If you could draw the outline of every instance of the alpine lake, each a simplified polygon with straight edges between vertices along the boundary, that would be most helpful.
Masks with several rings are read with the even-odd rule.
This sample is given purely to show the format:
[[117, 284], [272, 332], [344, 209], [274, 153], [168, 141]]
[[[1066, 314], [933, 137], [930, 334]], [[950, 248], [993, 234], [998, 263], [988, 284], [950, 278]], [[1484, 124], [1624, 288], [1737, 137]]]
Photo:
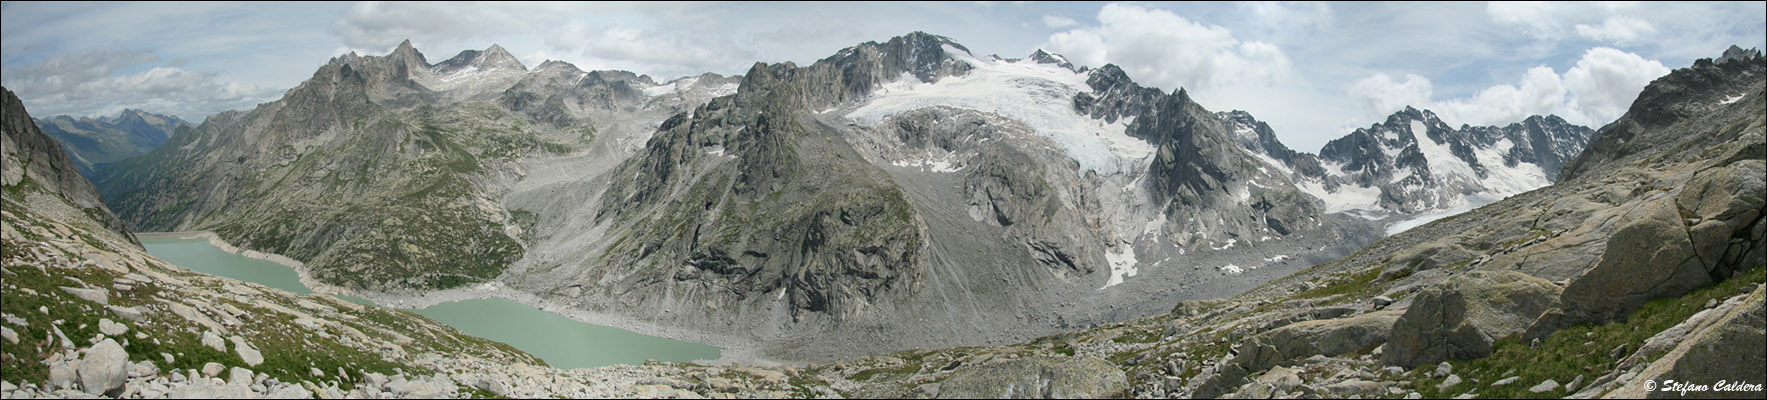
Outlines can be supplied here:
[[[708, 345], [644, 335], [621, 329], [581, 322], [504, 298], [488, 298], [448, 302], [410, 311], [451, 326], [467, 334], [508, 344], [542, 359], [553, 367], [561, 369], [584, 368], [623, 364], [640, 364], [648, 360], [683, 362], [717, 359], [722, 349]], [[140, 240], [149, 253], [163, 260], [194, 271], [256, 283], [302, 295], [314, 292], [300, 281], [296, 272], [285, 265], [226, 252], [214, 246], [205, 238], [169, 238], [144, 236]], [[345, 300], [367, 305], [376, 305], [370, 301], [350, 296], [335, 296]]]

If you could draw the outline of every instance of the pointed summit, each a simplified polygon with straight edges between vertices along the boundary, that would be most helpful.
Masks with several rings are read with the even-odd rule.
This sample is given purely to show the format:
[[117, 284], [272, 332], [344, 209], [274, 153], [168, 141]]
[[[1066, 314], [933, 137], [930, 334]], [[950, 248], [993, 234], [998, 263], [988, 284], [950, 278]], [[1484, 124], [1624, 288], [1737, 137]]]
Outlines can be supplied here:
[[1079, 72], [1072, 63], [1067, 60], [1064, 56], [1057, 54], [1047, 52], [1042, 49], [1036, 49], [1028, 58], [1034, 62], [1041, 64], [1053, 64], [1062, 67], [1071, 71]]
[[512, 68], [523, 71], [527, 71], [527, 68], [514, 56], [498, 45], [494, 44], [480, 55], [478, 64], [483, 68], [491, 67], [494, 68]]
[[418, 65], [427, 67], [428, 63], [424, 55], [413, 47], [409, 39], [405, 39], [392, 52], [388, 54], [388, 58], [409, 62], [413, 61]]
[[529, 70], [517, 59], [500, 46], [494, 45], [482, 51], [474, 50], [466, 50], [449, 59], [434, 65], [432, 72], [438, 75], [450, 75], [458, 72], [505, 71], [525, 72]]

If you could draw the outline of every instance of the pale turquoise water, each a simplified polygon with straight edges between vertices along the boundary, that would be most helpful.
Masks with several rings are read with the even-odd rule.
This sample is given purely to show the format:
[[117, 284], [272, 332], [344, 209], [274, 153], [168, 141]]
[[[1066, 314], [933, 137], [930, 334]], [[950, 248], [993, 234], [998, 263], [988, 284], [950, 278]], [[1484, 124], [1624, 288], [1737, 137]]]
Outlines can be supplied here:
[[[583, 323], [506, 299], [494, 298], [449, 302], [414, 311], [429, 318], [454, 327], [470, 335], [505, 343], [541, 358], [554, 367], [568, 369], [624, 364], [638, 364], [648, 360], [684, 362], [719, 358], [720, 349], [712, 346], [644, 335], [616, 328]], [[295, 271], [280, 264], [224, 252], [210, 244], [206, 239], [174, 239], [152, 238], [140, 240], [149, 253], [161, 259], [191, 270], [253, 282], [299, 294], [313, 293], [301, 283]], [[365, 300], [347, 296], [338, 297], [362, 304], [374, 304]]]

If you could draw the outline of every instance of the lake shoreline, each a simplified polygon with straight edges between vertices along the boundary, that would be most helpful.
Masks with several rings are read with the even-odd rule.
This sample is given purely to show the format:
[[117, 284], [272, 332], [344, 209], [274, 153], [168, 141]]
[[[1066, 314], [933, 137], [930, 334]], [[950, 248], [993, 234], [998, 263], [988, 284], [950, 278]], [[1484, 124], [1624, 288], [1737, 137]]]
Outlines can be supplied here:
[[450, 302], [494, 298], [502, 298], [575, 321], [590, 324], [618, 328], [639, 334], [720, 347], [719, 358], [711, 360], [696, 360], [693, 362], [717, 365], [795, 365], [763, 357], [755, 344], [722, 334], [668, 328], [622, 316], [577, 309], [546, 300], [536, 294], [511, 288], [496, 280], [459, 288], [413, 293], [393, 293], [361, 290], [326, 284], [313, 278], [305, 263], [282, 255], [241, 248], [225, 241], [211, 231], [135, 233], [140, 239], [205, 239], [216, 248], [228, 253], [271, 262], [287, 267], [295, 271], [301, 284], [316, 293], [337, 296], [353, 296], [373, 302], [378, 306], [409, 311]]

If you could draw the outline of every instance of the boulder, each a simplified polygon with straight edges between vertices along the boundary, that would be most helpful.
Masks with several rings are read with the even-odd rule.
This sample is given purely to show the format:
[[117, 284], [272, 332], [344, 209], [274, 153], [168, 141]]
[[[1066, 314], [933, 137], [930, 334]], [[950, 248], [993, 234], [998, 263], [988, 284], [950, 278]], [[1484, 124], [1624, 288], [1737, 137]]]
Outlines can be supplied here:
[[1521, 332], [1546, 310], [1561, 289], [1550, 282], [1514, 271], [1473, 271], [1459, 275], [1419, 293], [1405, 312], [1394, 324], [1382, 356], [1383, 362], [1408, 368], [1439, 363], [1449, 359], [1469, 359], [1489, 356], [1495, 340]]
[[225, 341], [218, 335], [211, 331], [205, 331], [202, 336], [202, 344], [215, 350], [221, 352], [225, 352], [226, 350]]
[[193, 380], [190, 384], [174, 388], [170, 392], [167, 397], [172, 398], [237, 399], [256, 398], [257, 394], [252, 392], [248, 387], [235, 385], [214, 385], [206, 380]]
[[235, 335], [228, 338], [234, 345], [236, 352], [247, 365], [254, 367], [264, 362], [264, 360], [260, 352], [239, 336]]
[[1557, 382], [1551, 379], [1548, 379], [1528, 389], [1529, 393], [1546, 393], [1557, 389], [1561, 386]]
[[1444, 381], [1436, 386], [1437, 389], [1441, 391], [1445, 391], [1458, 385], [1464, 381], [1456, 374], [1450, 374]]
[[153, 362], [144, 360], [140, 362], [133, 364], [130, 370], [129, 375], [130, 378], [145, 377], [151, 377], [157, 375], [160, 370]]
[[201, 371], [203, 376], [210, 377], [215, 377], [226, 370], [225, 366], [221, 364], [212, 362], [205, 363]]
[[100, 332], [108, 336], [118, 336], [128, 331], [128, 327], [123, 324], [117, 323], [106, 318], [101, 318], [98, 325]]
[[133, 307], [122, 307], [114, 305], [110, 305], [105, 308], [118, 317], [126, 320], [138, 322], [142, 320], [143, 313], [139, 308]]
[[958, 371], [937, 387], [937, 396], [944, 398], [1102, 398], [1127, 396], [1128, 382], [1125, 373], [1108, 362], [1094, 357], [1074, 358], [1028, 357], [972, 369]]
[[110, 339], [105, 339], [88, 350], [77, 369], [82, 389], [87, 393], [97, 395], [120, 391], [128, 377], [128, 373], [132, 365], [129, 361], [129, 356], [120, 344]]
[[[314, 397], [314, 393], [308, 390], [299, 385], [286, 385], [270, 391], [271, 392], [263, 398], [270, 399], [310, 399]], [[435, 397], [415, 396], [419, 398], [437, 398]]]
[[1305, 382], [1298, 376], [1299, 370], [1282, 367], [1275, 367], [1255, 378], [1250, 384], [1242, 386], [1238, 391], [1222, 397], [1227, 398], [1258, 399], [1272, 398], [1282, 393], [1291, 393]]
[[228, 371], [229, 375], [227, 384], [237, 386], [249, 386], [254, 382], [255, 372], [245, 368], [237, 367], [231, 367]]
[[69, 287], [59, 287], [59, 289], [82, 299], [96, 303], [100, 305], [108, 305], [108, 293], [102, 289], [89, 289]]
[[48, 385], [55, 388], [70, 389], [74, 387], [78, 377], [76, 369], [64, 362], [55, 362], [50, 365]]

